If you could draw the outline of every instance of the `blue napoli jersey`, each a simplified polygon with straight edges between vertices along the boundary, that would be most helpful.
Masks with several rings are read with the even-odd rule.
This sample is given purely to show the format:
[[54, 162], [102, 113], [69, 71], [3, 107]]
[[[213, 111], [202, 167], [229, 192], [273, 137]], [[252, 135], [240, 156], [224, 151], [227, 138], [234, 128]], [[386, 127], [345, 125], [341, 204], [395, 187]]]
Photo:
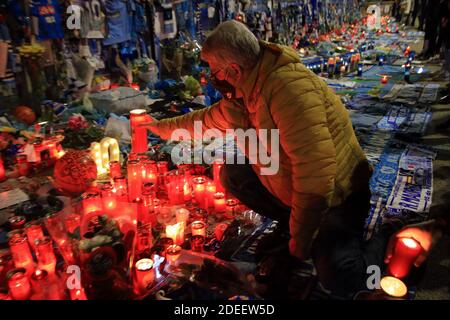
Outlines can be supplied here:
[[59, 4], [57, 0], [32, 0], [30, 6], [32, 16], [37, 17], [38, 21], [37, 40], [60, 39], [64, 37], [64, 32], [62, 26], [61, 12]]

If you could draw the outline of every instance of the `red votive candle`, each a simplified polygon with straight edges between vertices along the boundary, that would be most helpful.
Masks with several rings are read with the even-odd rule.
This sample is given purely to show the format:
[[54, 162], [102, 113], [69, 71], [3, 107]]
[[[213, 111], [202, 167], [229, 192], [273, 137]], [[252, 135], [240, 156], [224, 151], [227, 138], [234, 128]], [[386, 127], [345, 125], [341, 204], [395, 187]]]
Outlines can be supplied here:
[[158, 177], [157, 183], [160, 185], [164, 185], [165, 183], [164, 179], [166, 174], [168, 171], [168, 162], [166, 161], [158, 161], [156, 164], [157, 167]]
[[158, 176], [157, 173], [157, 169], [156, 162], [151, 160], [147, 160], [143, 162], [142, 166], [143, 182], [146, 183], [152, 183], [156, 185]]
[[216, 182], [208, 181], [206, 184], [205, 208], [213, 208], [214, 206], [214, 195], [217, 191], [217, 189], [215, 183]]
[[224, 193], [220, 192], [218, 192], [214, 194], [214, 207], [216, 212], [219, 213], [224, 213], [226, 210], [226, 206], [225, 197]]
[[217, 192], [224, 192], [225, 190], [221, 183], [220, 176], [220, 171], [223, 165], [223, 162], [219, 160], [217, 160], [213, 162], [213, 176], [215, 187], [216, 185]]
[[155, 271], [153, 267], [154, 264], [152, 259], [145, 258], [137, 261], [135, 265], [135, 282], [136, 280], [135, 287], [138, 292], [145, 291], [149, 285], [153, 284], [155, 277]]
[[29, 243], [32, 248], [35, 248], [35, 241], [39, 239], [44, 237], [42, 226], [34, 222], [30, 222], [25, 225], [25, 232]]
[[139, 198], [141, 197], [142, 187], [142, 167], [140, 161], [136, 160], [130, 160], [132, 161], [128, 161], [127, 165], [128, 181], [128, 191], [129, 201], [133, 201], [134, 199]]
[[117, 200], [123, 202], [127, 202], [128, 200], [127, 181], [125, 177], [123, 176], [118, 177], [114, 178], [114, 188]]
[[396, 242], [394, 249], [388, 268], [388, 272], [392, 275], [397, 278], [402, 278], [408, 275], [409, 272], [414, 263], [422, 251], [422, 248], [419, 242], [418, 242], [412, 238], [399, 238]]
[[11, 270], [8, 274], [8, 284], [10, 296], [15, 300], [28, 300], [32, 293], [31, 289], [31, 285], [28, 277], [24, 268], [19, 268]]
[[201, 221], [194, 221], [193, 223], [192, 221], [191, 230], [192, 236], [195, 236], [199, 235], [205, 237], [206, 235], [206, 226], [205, 222]]
[[14, 263], [16, 268], [22, 268], [26, 269], [27, 274], [31, 274], [34, 269], [34, 263], [32, 255], [27, 241], [27, 237], [23, 234], [15, 234], [9, 239], [9, 243], [11, 254], [12, 254]]
[[237, 201], [233, 199], [227, 199], [226, 202], [226, 210], [225, 212], [227, 216], [231, 218], [235, 216], [237, 208]]
[[117, 177], [118, 177], [122, 176], [121, 167], [121, 165], [119, 161], [110, 161], [109, 165], [110, 173], [110, 178], [113, 179]]
[[38, 268], [47, 271], [48, 275], [52, 275], [55, 273], [56, 263], [56, 258], [54, 253], [52, 241], [51, 241], [50, 237], [43, 237], [43, 238], [36, 240], [35, 244], [37, 260], [38, 260]]
[[[18, 154], [16, 158], [17, 160], [18, 170], [20, 175], [23, 176], [27, 176], [29, 172], [29, 166], [27, 156], [23, 154], [19, 155]], [[1, 168], [0, 170], [1, 172]], [[1, 181], [1, 177], [0, 179]]]
[[102, 186], [101, 191], [102, 197], [103, 207], [106, 211], [110, 211], [116, 209], [117, 205], [116, 194], [114, 193], [114, 189], [111, 183], [107, 183]]
[[150, 250], [153, 245], [153, 239], [151, 223], [147, 223], [142, 225], [138, 228], [137, 237], [137, 250], [139, 253], [143, 252], [147, 250]]
[[92, 192], [88, 192], [83, 194], [82, 197], [82, 202], [84, 214], [88, 214], [91, 212], [98, 211], [102, 211], [103, 208], [101, 194], [97, 192], [93, 191]]
[[181, 247], [177, 245], [170, 245], [166, 250], [166, 258], [169, 263], [174, 264], [175, 264], [179, 257], [181, 253]]
[[16, 230], [20, 229], [24, 227], [26, 223], [26, 218], [22, 216], [14, 216], [8, 219], [8, 220], [11, 230]]
[[130, 111], [130, 122], [132, 135], [131, 144], [131, 149], [133, 153], [146, 153], [148, 146], [147, 130], [145, 127], [141, 127], [138, 125], [146, 123], [150, 121], [150, 119], [147, 114], [146, 110], [142, 109], [137, 109]]
[[6, 174], [4, 166], [3, 161], [0, 156], [0, 182], [4, 181], [5, 179], [6, 181]]
[[202, 252], [205, 241], [205, 237], [201, 235], [193, 235], [191, 238], [191, 250], [195, 252]]
[[173, 239], [173, 240], [176, 245], [182, 245], [184, 241], [184, 223], [179, 222], [173, 225], [167, 225], [166, 228], [166, 237]]
[[388, 82], [388, 76], [382, 76], [381, 81], [382, 84], [387, 84]]
[[71, 291], [70, 289], [70, 294], [71, 300], [88, 300], [85, 293], [84, 289], [72, 289]]
[[198, 203], [201, 208], [204, 208], [205, 204], [205, 191], [206, 179], [203, 177], [197, 177], [193, 179], [194, 194], [196, 202]]

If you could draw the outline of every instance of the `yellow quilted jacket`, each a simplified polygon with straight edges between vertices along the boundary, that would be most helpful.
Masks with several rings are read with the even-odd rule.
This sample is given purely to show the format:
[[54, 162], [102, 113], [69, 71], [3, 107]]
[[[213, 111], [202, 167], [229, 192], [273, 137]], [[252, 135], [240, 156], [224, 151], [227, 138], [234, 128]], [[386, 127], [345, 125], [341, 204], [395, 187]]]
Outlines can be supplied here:
[[[338, 97], [324, 82], [301, 63], [297, 53], [291, 48], [261, 41], [262, 53], [259, 61], [240, 87], [245, 107], [235, 102], [222, 100], [213, 106], [178, 117], [161, 121], [155, 130], [163, 139], [169, 139], [172, 131], [177, 128], [184, 128], [194, 133], [194, 121], [203, 121], [203, 129], [216, 128], [220, 130], [243, 128], [270, 129], [279, 129], [280, 141], [280, 165], [278, 173], [274, 175], [259, 175], [260, 180], [267, 189], [284, 203], [292, 208], [290, 219], [290, 232], [294, 242], [295, 250], [300, 250], [299, 256], [306, 256], [324, 214], [328, 208], [340, 205], [353, 191], [364, 187], [370, 175], [367, 161], [354, 133], [348, 113]], [[262, 165], [257, 163], [254, 167], [256, 174]]]

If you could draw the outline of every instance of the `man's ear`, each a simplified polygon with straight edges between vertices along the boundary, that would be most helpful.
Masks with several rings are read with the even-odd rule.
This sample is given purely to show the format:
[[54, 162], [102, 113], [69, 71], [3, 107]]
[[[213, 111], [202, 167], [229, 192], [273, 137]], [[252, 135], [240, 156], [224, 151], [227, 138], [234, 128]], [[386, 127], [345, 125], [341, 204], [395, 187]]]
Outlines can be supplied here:
[[234, 74], [234, 78], [236, 82], [240, 81], [242, 76], [242, 69], [238, 64], [234, 63], [230, 64], [230, 66], [231, 70], [232, 69]]

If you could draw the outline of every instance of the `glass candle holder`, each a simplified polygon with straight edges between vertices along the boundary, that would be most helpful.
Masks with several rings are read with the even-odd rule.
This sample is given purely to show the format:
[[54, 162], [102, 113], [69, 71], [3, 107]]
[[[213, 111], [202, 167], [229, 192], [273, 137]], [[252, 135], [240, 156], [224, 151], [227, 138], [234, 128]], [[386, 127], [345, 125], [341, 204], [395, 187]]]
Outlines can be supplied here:
[[236, 200], [232, 199], [227, 199], [226, 202], [226, 210], [225, 212], [227, 216], [228, 217], [232, 218], [233, 217], [237, 214], [237, 204], [238, 204]]
[[381, 279], [380, 284], [381, 289], [390, 296], [397, 298], [399, 298], [404, 297], [407, 293], [407, 288], [405, 284], [399, 279], [390, 276], [386, 276]]
[[143, 153], [147, 152], [148, 144], [147, 128], [138, 126], [141, 124], [147, 123], [150, 119], [147, 114], [147, 111], [143, 109], [137, 109], [130, 111], [130, 124], [132, 133], [131, 142], [131, 149], [133, 153]]
[[214, 196], [214, 204], [215, 212], [218, 213], [224, 213], [226, 210], [226, 206], [225, 197], [224, 193], [220, 192], [217, 192]]
[[107, 211], [113, 210], [116, 209], [117, 205], [116, 195], [114, 191], [114, 188], [111, 183], [106, 183], [102, 186], [101, 191], [103, 206], [103, 208]]
[[132, 200], [132, 203], [136, 204], [137, 216], [137, 220], [139, 223], [140, 224], [144, 224], [148, 223], [147, 218], [148, 218], [148, 214], [146, 214], [146, 209], [143, 204], [143, 200], [139, 198]]
[[153, 241], [152, 230], [151, 224], [144, 224], [138, 228], [137, 239], [137, 249], [138, 253], [141, 253], [145, 251], [150, 250], [153, 245]]
[[127, 165], [128, 185], [128, 194], [129, 200], [130, 202], [137, 198], [140, 198], [142, 190], [141, 191], [142, 185], [142, 166], [140, 161], [136, 160], [130, 160], [132, 161], [128, 161]]
[[153, 212], [153, 199], [156, 198], [156, 193], [155, 186], [152, 182], [148, 182], [143, 184], [142, 190], [142, 196], [143, 204], [147, 209], [148, 212]]
[[35, 241], [39, 239], [44, 237], [44, 233], [41, 225], [36, 222], [30, 222], [25, 225], [25, 231], [28, 241], [29, 245], [34, 249], [35, 249]]
[[166, 180], [167, 192], [170, 204], [173, 205], [180, 205], [184, 203], [184, 173], [180, 172], [177, 170], [166, 175]]
[[5, 181], [7, 179], [6, 176], [6, 172], [4, 166], [4, 164], [2, 159], [0, 156], [0, 182]]
[[165, 175], [167, 174], [168, 170], [168, 162], [166, 161], [159, 161], [156, 163], [158, 175], [158, 179], [157, 183], [158, 185], [163, 187], [165, 183]]
[[116, 195], [117, 200], [121, 202], [127, 202], [128, 200], [128, 194], [127, 181], [125, 177], [123, 176], [118, 177], [114, 178], [114, 188]]
[[213, 177], [214, 185], [216, 186], [217, 192], [224, 192], [225, 190], [221, 183], [220, 177], [220, 173], [221, 169], [223, 166], [224, 165], [222, 160], [215, 160], [213, 163]]
[[135, 287], [139, 293], [140, 292], [147, 290], [148, 286], [154, 282], [155, 278], [155, 272], [154, 267], [153, 269], [154, 264], [152, 259], [144, 258], [146, 259], [141, 259], [136, 262], [135, 267]]
[[70, 213], [68, 214], [67, 214], [64, 221], [65, 223], [66, 229], [68, 232], [73, 234], [76, 230], [76, 229], [80, 227], [81, 219], [80, 215], [76, 213]]
[[191, 230], [192, 236], [200, 235], [201, 236], [205, 237], [206, 235], [206, 223], [202, 221], [193, 221], [191, 225]]
[[207, 220], [208, 214], [206, 210], [201, 208], [197, 208], [192, 211], [191, 210], [190, 219], [192, 221], [202, 221], [206, 222]]
[[188, 222], [190, 214], [189, 210], [188, 210], [184, 208], [180, 208], [175, 211], [176, 221], [179, 223], [183, 223], [185, 227], [188, 223]]
[[173, 239], [174, 243], [177, 245], [182, 245], [184, 241], [184, 224], [182, 223], [177, 223], [173, 225], [167, 225], [166, 228], [166, 237]]
[[205, 194], [206, 194], [205, 199], [206, 203], [205, 207], [208, 208], [214, 208], [214, 195], [217, 191], [216, 185], [215, 182], [209, 181], [206, 183], [206, 187]]
[[83, 211], [86, 215], [92, 212], [97, 211], [102, 211], [103, 209], [102, 198], [100, 193], [95, 191], [91, 191], [83, 194], [81, 198], [82, 198]]
[[176, 265], [179, 258], [181, 254], [181, 247], [177, 245], [170, 245], [166, 250], [166, 258], [168, 262], [172, 265]]
[[157, 183], [158, 173], [158, 169], [155, 161], [149, 160], [147, 160], [143, 162], [142, 166], [143, 166], [142, 170], [143, 178], [143, 183], [151, 183], [154, 185], [158, 184]]
[[26, 223], [26, 218], [23, 216], [14, 216], [8, 219], [8, 220], [11, 231], [12, 230], [22, 229], [25, 225]]
[[388, 266], [388, 273], [392, 275], [397, 278], [403, 278], [407, 276], [414, 263], [423, 250], [419, 242], [412, 238], [400, 238], [396, 240], [394, 248], [393, 253]]
[[51, 275], [55, 274], [56, 262], [56, 258], [54, 252], [52, 240], [48, 237], [43, 237], [43, 238], [36, 240], [35, 244], [37, 260], [38, 260], [38, 267], [39, 269], [47, 271], [48, 274]]
[[191, 250], [195, 252], [202, 252], [205, 241], [205, 237], [201, 235], [193, 235], [191, 238]]
[[202, 208], [204, 208], [205, 204], [205, 195], [206, 183], [206, 179], [203, 177], [195, 177], [193, 180], [193, 186], [195, 199], [198, 205]]
[[29, 167], [27, 155], [21, 154], [19, 156], [18, 154], [16, 158], [17, 160], [18, 170], [20, 175], [23, 176], [27, 176], [29, 173], [30, 167]]
[[111, 161], [109, 162], [110, 178], [112, 179], [122, 176], [121, 165], [119, 161]]
[[9, 240], [9, 244], [11, 252], [16, 268], [23, 268], [27, 270], [27, 274], [31, 274], [34, 269], [34, 263], [33, 259], [27, 239], [26, 235], [22, 234], [16, 234]]
[[24, 268], [17, 268], [12, 270], [8, 274], [8, 284], [10, 296], [15, 300], [28, 300], [32, 293], [31, 286], [29, 279]]

